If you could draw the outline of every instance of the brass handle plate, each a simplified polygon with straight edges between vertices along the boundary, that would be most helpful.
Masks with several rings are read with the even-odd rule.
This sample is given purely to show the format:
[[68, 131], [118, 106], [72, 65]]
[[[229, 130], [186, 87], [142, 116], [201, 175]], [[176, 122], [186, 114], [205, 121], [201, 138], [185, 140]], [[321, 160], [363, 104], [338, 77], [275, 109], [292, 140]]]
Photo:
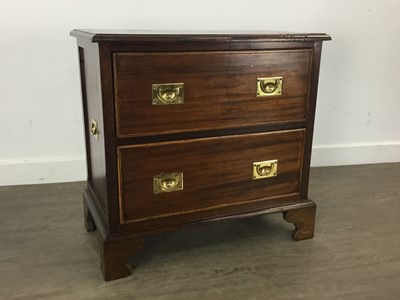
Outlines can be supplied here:
[[91, 116], [90, 129], [90, 134], [96, 138], [98, 141], [99, 137], [99, 133], [98, 124], [96, 120], [92, 117]]
[[179, 191], [179, 190], [183, 190], [183, 173], [181, 172], [177, 172], [173, 173], [162, 173], [158, 175], [153, 176], [153, 194], [157, 194], [161, 193]]
[[257, 78], [257, 91], [256, 96], [258, 97], [273, 96], [278, 96], [282, 95], [283, 78], [281, 77], [271, 77], [267, 78]]
[[278, 168], [278, 161], [276, 158], [275, 160], [271, 160], [259, 162], [254, 162], [253, 165], [253, 180], [268, 178], [277, 176]]
[[152, 84], [152, 105], [161, 105], [180, 104], [184, 104], [184, 83], [168, 83], [164, 84]]

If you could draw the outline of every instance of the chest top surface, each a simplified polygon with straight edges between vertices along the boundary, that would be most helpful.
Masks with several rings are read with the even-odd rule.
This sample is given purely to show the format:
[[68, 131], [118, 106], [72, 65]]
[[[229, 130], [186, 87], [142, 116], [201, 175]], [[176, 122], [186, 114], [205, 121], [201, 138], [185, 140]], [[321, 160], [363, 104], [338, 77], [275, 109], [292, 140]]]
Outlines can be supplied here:
[[174, 31], [160, 30], [113, 30], [91, 29], [76, 29], [71, 31], [71, 36], [88, 39], [93, 42], [111, 42], [156, 41], [184, 40], [203, 41], [250, 41], [254, 40], [259, 41], [286, 41], [290, 42], [299, 41], [309, 42], [318, 41], [331, 40], [330, 36], [324, 33], [302, 33], [271, 31], [258, 31], [254, 30], [250, 31], [243, 30], [215, 31], [185, 30]]

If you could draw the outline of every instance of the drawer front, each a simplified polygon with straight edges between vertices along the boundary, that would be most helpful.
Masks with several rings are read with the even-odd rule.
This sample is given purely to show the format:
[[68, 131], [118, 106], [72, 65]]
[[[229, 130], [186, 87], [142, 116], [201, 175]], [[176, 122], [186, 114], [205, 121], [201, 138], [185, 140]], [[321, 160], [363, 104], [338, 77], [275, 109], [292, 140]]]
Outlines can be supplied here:
[[[114, 74], [117, 135], [123, 137], [188, 131], [256, 125], [306, 119], [308, 88], [310, 79], [311, 49], [287, 51], [218, 52], [162, 53], [114, 53]], [[183, 83], [183, 102], [175, 105], [153, 105], [152, 84], [166, 84], [169, 83]], [[282, 94], [263, 97], [257, 97], [257, 78], [269, 78], [272, 77], [282, 77]]]
[[[299, 193], [301, 181], [301, 170], [305, 129], [220, 137], [126, 146], [118, 147], [120, 214], [121, 224], [151, 220], [178, 215], [190, 214], [207, 210], [214, 216], [218, 215], [218, 209], [230, 206], [236, 206], [270, 199], [275, 201], [278, 197], [299, 197]], [[277, 160], [276, 176], [253, 179], [256, 168], [252, 166], [255, 162], [272, 161]], [[169, 187], [173, 187], [174, 191], [168, 192]], [[173, 177], [178, 173], [182, 178]], [[174, 187], [173, 179], [178, 184]]]

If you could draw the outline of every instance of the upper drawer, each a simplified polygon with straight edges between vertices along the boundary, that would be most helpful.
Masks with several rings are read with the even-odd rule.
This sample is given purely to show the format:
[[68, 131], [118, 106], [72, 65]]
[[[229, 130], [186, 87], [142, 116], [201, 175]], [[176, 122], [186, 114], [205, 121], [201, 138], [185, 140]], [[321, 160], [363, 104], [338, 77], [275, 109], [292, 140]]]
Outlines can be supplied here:
[[[200, 52], [166, 53], [114, 53], [114, 74], [117, 133], [119, 137], [146, 135], [245, 126], [306, 119], [306, 115], [312, 50], [301, 50], [272, 51]], [[183, 83], [183, 103], [175, 105], [153, 105], [153, 84], [166, 84], [169, 83]], [[257, 97], [257, 78], [268, 78], [271, 77], [282, 77], [281, 95]], [[171, 92], [170, 97], [175, 96]]]

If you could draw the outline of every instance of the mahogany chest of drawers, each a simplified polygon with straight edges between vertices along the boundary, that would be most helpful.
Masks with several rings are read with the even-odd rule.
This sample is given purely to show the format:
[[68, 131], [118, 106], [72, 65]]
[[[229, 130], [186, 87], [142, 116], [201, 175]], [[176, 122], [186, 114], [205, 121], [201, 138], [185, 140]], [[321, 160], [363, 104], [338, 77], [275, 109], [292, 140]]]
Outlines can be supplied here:
[[168, 33], [125, 31], [74, 30], [70, 34], [78, 39], [87, 155], [88, 184], [84, 194], [85, 225], [88, 231], [98, 229], [100, 240], [101, 266], [105, 280], [112, 280], [129, 275], [128, 258], [142, 249], [144, 236], [216, 221], [272, 213], [283, 213], [284, 218], [296, 226], [292, 236], [296, 240], [312, 238], [314, 233], [315, 203], [308, 199], [308, 182], [320, 59], [322, 42], [331, 38], [325, 34], [292, 34], [265, 32], [251, 33], [238, 32], [184, 33]]

